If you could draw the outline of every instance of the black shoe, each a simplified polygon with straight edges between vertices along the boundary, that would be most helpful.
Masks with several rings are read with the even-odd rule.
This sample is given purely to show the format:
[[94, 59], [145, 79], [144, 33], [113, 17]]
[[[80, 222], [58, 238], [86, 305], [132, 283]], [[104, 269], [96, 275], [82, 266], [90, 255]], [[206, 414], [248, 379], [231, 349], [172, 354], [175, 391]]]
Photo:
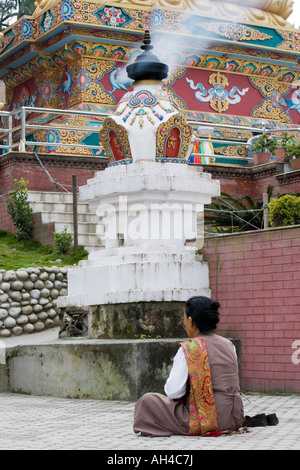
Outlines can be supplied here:
[[266, 416], [267, 420], [267, 424], [270, 426], [278, 425], [279, 421], [275, 413], [273, 414], [271, 414]]
[[245, 416], [245, 420], [243, 424], [244, 427], [252, 427], [265, 426], [268, 424], [266, 415], [264, 414], [258, 414], [253, 417]]

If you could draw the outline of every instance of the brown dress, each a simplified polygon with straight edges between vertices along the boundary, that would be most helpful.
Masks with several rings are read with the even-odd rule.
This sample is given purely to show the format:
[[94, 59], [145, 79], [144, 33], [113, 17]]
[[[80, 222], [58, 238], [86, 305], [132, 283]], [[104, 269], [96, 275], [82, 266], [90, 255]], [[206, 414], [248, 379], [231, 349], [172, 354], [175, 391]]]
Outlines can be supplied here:
[[[244, 421], [244, 413], [242, 400], [239, 390], [239, 383], [237, 359], [233, 349], [232, 343], [227, 339], [214, 333], [208, 333], [199, 335], [205, 343], [211, 370], [211, 376], [219, 431], [230, 430], [236, 430], [241, 427]], [[185, 404], [178, 400], [174, 400], [159, 393], [146, 393], [137, 402], [135, 406], [134, 423], [133, 429], [136, 433], [141, 432], [142, 435], [156, 436], [189, 435], [189, 418], [188, 399]]]

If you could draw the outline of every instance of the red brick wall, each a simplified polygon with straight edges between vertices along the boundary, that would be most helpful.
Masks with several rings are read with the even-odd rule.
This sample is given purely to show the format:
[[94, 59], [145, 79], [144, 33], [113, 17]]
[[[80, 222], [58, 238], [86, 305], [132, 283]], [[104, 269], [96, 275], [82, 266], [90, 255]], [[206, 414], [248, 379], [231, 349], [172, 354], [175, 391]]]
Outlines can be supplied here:
[[291, 192], [299, 193], [300, 181], [300, 171], [288, 171], [284, 172], [284, 164], [279, 162], [272, 162], [265, 165], [238, 167], [231, 167], [208, 165], [204, 167], [204, 171], [211, 173], [212, 178], [220, 181], [221, 191], [229, 194], [235, 198], [239, 198], [243, 195], [247, 195], [251, 197], [255, 200], [262, 200], [264, 194], [267, 190], [268, 186], [274, 186], [273, 197]]
[[[19, 180], [23, 178], [28, 182], [27, 189], [33, 191], [55, 191], [55, 184], [49, 179], [48, 172], [53, 180], [57, 181], [69, 191], [72, 192], [72, 175], [77, 175], [77, 187], [85, 185], [88, 179], [94, 177], [96, 171], [99, 171], [105, 168], [107, 164], [105, 160], [94, 157], [51, 155], [38, 155], [47, 171], [45, 171], [32, 153], [12, 153], [0, 156], [0, 229], [16, 232], [8, 213], [6, 204], [7, 194], [12, 191], [14, 184], [14, 179]], [[64, 191], [61, 187], [57, 187], [59, 191]]]
[[12, 222], [11, 216], [8, 214], [6, 201], [6, 197], [7, 196], [4, 195], [0, 196], [0, 229], [2, 230], [6, 230], [11, 232], [15, 232], [16, 230]]
[[[300, 364], [296, 364], [300, 358], [300, 226], [221, 236], [206, 240], [203, 250], [205, 260], [209, 261], [210, 279], [212, 297], [221, 303], [219, 331], [240, 339], [242, 348], [241, 363], [241, 387], [246, 390], [293, 392], [300, 392]], [[294, 341], [298, 341], [298, 347]]]

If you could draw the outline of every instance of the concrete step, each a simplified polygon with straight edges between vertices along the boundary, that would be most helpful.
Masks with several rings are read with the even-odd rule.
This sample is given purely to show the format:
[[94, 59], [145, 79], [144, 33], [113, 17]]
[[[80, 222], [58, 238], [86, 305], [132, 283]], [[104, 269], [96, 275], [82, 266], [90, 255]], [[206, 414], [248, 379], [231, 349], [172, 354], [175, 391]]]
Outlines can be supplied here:
[[[79, 222], [78, 225], [78, 234], [81, 235], [90, 234], [97, 235], [96, 229], [97, 224], [81, 222]], [[68, 223], [51, 221], [55, 223], [56, 232], [62, 232], [65, 228], [67, 225], [67, 232], [73, 234], [74, 232], [74, 227], [73, 222]], [[42, 216], [42, 221], [43, 219], [43, 214]], [[47, 223], [49, 222], [44, 222]]]
[[[43, 192], [33, 192], [28, 192], [28, 202], [34, 213], [39, 215], [41, 225], [46, 229], [51, 223], [54, 227], [52, 232], [56, 232], [61, 233], [67, 225], [67, 233], [74, 234], [73, 217], [73, 195], [69, 193]], [[99, 234], [104, 233], [104, 225], [99, 225], [99, 219], [94, 212], [91, 211], [87, 203], [77, 201], [78, 240], [78, 244], [83, 247], [89, 252], [103, 248], [103, 241], [99, 238]]]
[[78, 244], [81, 246], [87, 246], [91, 245], [96, 246], [102, 246], [101, 242], [99, 238], [96, 234], [92, 233], [88, 233], [84, 234], [78, 234]]
[[[65, 203], [45, 202], [29, 201], [29, 204], [31, 208], [32, 208], [34, 212], [62, 212], [60, 213], [69, 212], [73, 212], [73, 204]], [[77, 211], [78, 215], [80, 213], [85, 214], [90, 211], [89, 206], [86, 204], [77, 204]]]
[[62, 192], [52, 192], [32, 191], [28, 191], [28, 201], [31, 202], [37, 201], [40, 202], [68, 203], [72, 203], [73, 201], [73, 197], [72, 193]]
[[[49, 223], [54, 221], [59, 223], [60, 222], [66, 224], [73, 223], [73, 212], [46, 211], [42, 211], [42, 219], [43, 223]], [[77, 216], [78, 223], [87, 223], [97, 225], [99, 221], [99, 217], [92, 213], [78, 213]]]

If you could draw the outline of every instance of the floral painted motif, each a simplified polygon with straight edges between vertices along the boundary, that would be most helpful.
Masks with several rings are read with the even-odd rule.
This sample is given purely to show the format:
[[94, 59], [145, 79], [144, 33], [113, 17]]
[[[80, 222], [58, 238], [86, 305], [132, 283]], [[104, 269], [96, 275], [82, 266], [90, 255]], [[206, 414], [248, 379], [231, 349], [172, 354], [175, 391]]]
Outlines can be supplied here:
[[127, 24], [134, 19], [131, 18], [131, 17], [120, 8], [110, 7], [105, 6], [99, 9], [94, 13], [93, 14], [97, 16], [97, 18], [101, 20], [105, 25], [110, 26], [119, 26], [121, 27]]
[[64, 0], [61, 5], [60, 12], [60, 13], [62, 20], [69, 20], [73, 17], [74, 13], [74, 7], [70, 0]]
[[28, 20], [24, 19], [22, 22], [21, 27], [21, 35], [23, 39], [27, 39], [31, 37], [33, 32], [33, 29], [31, 24]]
[[[54, 129], [53, 129], [46, 131], [45, 141], [51, 144], [56, 144], [60, 143], [60, 136], [58, 131]], [[49, 150], [56, 150], [57, 145], [48, 145], [45, 147]]]
[[207, 23], [202, 23], [197, 25], [207, 31], [213, 32], [219, 35], [235, 41], [248, 41], [246, 40], [258, 41], [256, 40], [262, 41], [267, 40], [273, 37], [260, 31], [256, 29], [243, 25], [235, 23], [219, 22], [209, 22]]
[[54, 84], [54, 83], [49, 80], [45, 80], [41, 96], [44, 101], [49, 101], [53, 99], [56, 93], [56, 88]]
[[81, 90], [89, 88], [92, 82], [92, 79], [90, 74], [87, 70], [81, 69], [80, 69], [77, 75], [76, 82], [76, 84], [77, 88]]
[[199, 336], [181, 344], [187, 362], [190, 381], [189, 426], [189, 435], [195, 436], [217, 431], [217, 420], [214, 397], [212, 387], [210, 368], [206, 347], [204, 341]]

